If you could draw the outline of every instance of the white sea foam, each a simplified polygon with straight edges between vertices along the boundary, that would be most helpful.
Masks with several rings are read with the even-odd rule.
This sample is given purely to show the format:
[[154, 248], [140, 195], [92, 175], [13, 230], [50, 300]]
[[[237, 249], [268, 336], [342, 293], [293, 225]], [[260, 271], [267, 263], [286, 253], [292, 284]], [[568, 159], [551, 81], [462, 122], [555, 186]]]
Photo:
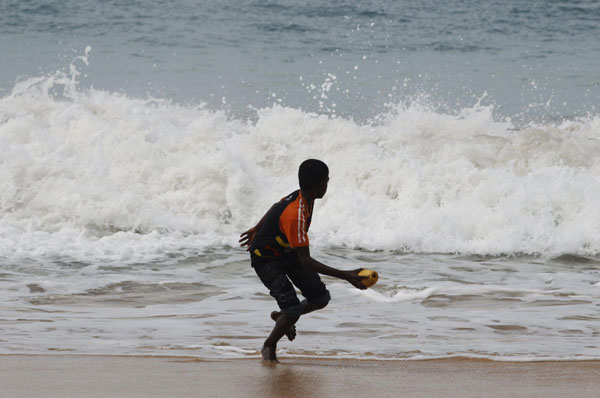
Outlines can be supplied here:
[[181, 106], [166, 101], [133, 99], [119, 93], [77, 89], [76, 75], [56, 75], [25, 80], [16, 84], [12, 92], [0, 99], [0, 258], [49, 258], [127, 262], [164, 260], [166, 254], [200, 252], [211, 246], [236, 245], [238, 233], [255, 224], [269, 205], [297, 187], [296, 175], [299, 162], [313, 156], [329, 163], [331, 176], [329, 193], [317, 206], [311, 234], [318, 245], [421, 252], [580, 254], [596, 254], [600, 249], [600, 116], [517, 128], [508, 120], [495, 120], [492, 108], [476, 106], [455, 114], [443, 114], [416, 104], [398, 106], [369, 124], [277, 106], [259, 110], [253, 120], [241, 120], [201, 106]]
[[355, 291], [359, 294], [373, 301], [390, 303], [404, 301], [422, 300], [427, 298], [433, 294], [438, 290], [437, 288], [415, 289], [404, 288], [397, 291], [383, 293], [372, 289], [371, 290]]

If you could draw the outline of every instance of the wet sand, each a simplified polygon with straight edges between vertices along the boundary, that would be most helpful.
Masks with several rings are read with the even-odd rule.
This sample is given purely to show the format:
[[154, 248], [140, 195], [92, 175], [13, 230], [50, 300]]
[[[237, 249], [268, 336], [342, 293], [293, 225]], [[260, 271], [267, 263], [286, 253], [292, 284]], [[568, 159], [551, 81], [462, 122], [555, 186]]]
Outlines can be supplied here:
[[1, 355], [0, 360], [0, 398], [33, 397], [244, 397], [407, 397], [597, 397], [600, 390], [600, 361], [539, 362], [523, 363], [462, 359], [416, 361], [376, 361], [282, 358], [281, 364], [266, 364], [257, 359], [211, 361], [172, 357], [142, 357], [63, 355]]

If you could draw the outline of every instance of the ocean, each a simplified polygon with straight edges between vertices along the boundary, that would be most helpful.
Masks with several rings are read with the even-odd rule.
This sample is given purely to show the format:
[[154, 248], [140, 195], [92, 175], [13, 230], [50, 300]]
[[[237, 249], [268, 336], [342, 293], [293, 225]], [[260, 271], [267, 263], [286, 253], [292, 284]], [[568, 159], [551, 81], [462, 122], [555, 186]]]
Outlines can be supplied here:
[[238, 246], [239, 234], [255, 224], [272, 204], [297, 188], [297, 167], [306, 158], [319, 158], [330, 166], [328, 195], [316, 202], [310, 235], [313, 256], [334, 268], [374, 268], [381, 276], [376, 286], [362, 292], [341, 281], [324, 277], [333, 297], [328, 308], [300, 319], [296, 341], [279, 343], [279, 356], [404, 360], [464, 357], [514, 361], [600, 359], [600, 74], [600, 3], [592, 1], [353, 1], [171, 1], [0, 1], [0, 354], [56, 352], [121, 355], [172, 355], [205, 358], [260, 358], [259, 349], [273, 324], [268, 315], [277, 306], [251, 269], [248, 254]]

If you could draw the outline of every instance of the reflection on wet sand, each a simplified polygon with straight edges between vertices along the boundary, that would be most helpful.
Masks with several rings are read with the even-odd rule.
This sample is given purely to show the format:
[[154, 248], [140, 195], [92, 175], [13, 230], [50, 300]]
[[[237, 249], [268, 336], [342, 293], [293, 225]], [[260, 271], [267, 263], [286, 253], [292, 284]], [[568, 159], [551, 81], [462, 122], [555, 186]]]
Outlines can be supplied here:
[[295, 366], [283, 363], [276, 364], [270, 363], [263, 363], [264, 370], [261, 374], [262, 378], [262, 388], [259, 387], [259, 394], [264, 397], [286, 397], [291, 398], [318, 397], [322, 397], [322, 384], [327, 382], [323, 375], [315, 370], [308, 368]]

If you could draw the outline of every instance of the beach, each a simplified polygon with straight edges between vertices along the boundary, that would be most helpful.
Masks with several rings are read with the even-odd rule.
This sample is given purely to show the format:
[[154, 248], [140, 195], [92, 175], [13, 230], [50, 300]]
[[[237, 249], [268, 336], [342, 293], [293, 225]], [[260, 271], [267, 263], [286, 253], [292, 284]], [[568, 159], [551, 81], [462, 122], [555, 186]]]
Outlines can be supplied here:
[[600, 361], [528, 362], [501, 362], [485, 360], [457, 359], [414, 361], [376, 361], [288, 358], [282, 358], [279, 364], [264, 363], [258, 359], [238, 360], [203, 360], [178, 357], [102, 356], [70, 355], [2, 355], [0, 359], [0, 397], [14, 398], [43, 396], [48, 397], [162, 397], [351, 397], [377, 396], [382, 397], [562, 397], [596, 397], [600, 388]]

